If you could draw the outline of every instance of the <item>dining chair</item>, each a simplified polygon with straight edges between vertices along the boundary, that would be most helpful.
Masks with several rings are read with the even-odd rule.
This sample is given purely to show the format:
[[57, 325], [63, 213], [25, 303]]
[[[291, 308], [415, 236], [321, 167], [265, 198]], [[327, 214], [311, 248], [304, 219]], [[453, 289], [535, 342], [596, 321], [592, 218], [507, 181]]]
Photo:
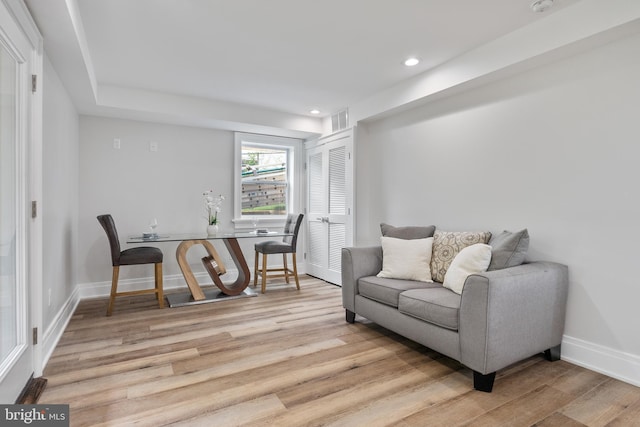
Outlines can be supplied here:
[[[111, 316], [116, 296], [136, 295], [153, 293], [156, 294], [160, 309], [164, 307], [163, 284], [162, 266], [163, 258], [163, 253], [159, 248], [153, 247], [135, 247], [121, 251], [117, 232], [114, 220], [110, 214], [105, 214], [96, 217], [106, 232], [109, 242], [113, 269], [112, 278], [112, 283], [109, 303], [107, 311], [107, 316]], [[122, 292], [117, 292], [119, 269], [121, 265], [138, 265], [141, 264], [154, 264], [155, 268], [155, 288]]]
[[[288, 214], [284, 229], [284, 233], [291, 234], [283, 237], [282, 241], [268, 241], [260, 242], [255, 244], [255, 259], [254, 286], [257, 286], [258, 275], [261, 277], [261, 293], [265, 293], [266, 289], [266, 283], [268, 278], [285, 277], [286, 283], [289, 283], [289, 276], [293, 275], [298, 290], [300, 289], [299, 280], [297, 272], [296, 251], [297, 238], [304, 214]], [[283, 254], [283, 268], [267, 268], [267, 256], [271, 254]], [[287, 254], [292, 254], [292, 258], [293, 270], [289, 269], [287, 263]], [[262, 269], [259, 268], [259, 254], [262, 254]], [[267, 274], [271, 272], [282, 272], [279, 274]]]

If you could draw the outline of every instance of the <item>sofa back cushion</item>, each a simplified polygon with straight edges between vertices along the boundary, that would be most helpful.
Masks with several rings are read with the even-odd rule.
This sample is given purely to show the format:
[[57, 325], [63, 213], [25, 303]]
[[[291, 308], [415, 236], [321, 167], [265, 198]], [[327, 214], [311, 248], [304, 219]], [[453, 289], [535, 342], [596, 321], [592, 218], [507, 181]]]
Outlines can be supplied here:
[[456, 232], [452, 232], [436, 230], [434, 236], [431, 263], [430, 263], [432, 280], [440, 283], [444, 282], [444, 277], [449, 266], [457, 254], [464, 248], [479, 243], [487, 244], [491, 237], [491, 233], [487, 231], [471, 232], [472, 231]]
[[410, 226], [396, 227], [382, 222], [380, 225], [382, 236], [408, 240], [415, 239], [419, 239], [433, 237], [436, 228], [434, 225], [426, 226]]
[[492, 258], [488, 270], [497, 270], [517, 266], [524, 262], [529, 246], [529, 236], [527, 228], [516, 232], [503, 231], [501, 234], [492, 237], [489, 244], [492, 248]]

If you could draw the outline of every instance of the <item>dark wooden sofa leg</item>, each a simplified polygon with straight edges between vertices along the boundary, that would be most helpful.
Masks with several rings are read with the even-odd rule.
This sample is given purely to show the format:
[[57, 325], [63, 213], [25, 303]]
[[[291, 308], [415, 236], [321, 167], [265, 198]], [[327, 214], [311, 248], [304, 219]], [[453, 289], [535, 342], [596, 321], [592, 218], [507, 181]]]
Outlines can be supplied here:
[[556, 346], [551, 348], [544, 351], [545, 359], [549, 361], [557, 361], [561, 359], [561, 346], [560, 344]]
[[353, 324], [355, 321], [355, 313], [349, 310], [345, 310], [346, 318], [346, 322]]
[[473, 371], [474, 387], [475, 390], [491, 393], [494, 382], [496, 373], [495, 372], [484, 375], [476, 371]]

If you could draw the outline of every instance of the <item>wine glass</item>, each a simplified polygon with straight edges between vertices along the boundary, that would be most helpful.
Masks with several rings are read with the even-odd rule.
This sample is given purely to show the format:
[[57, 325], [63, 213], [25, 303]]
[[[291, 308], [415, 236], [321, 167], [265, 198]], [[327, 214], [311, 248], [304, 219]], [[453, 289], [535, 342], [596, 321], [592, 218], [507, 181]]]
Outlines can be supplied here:
[[255, 232], [257, 232], [257, 227], [259, 222], [259, 218], [258, 217], [254, 215], [252, 218], [252, 224]]
[[156, 218], [152, 218], [149, 223], [149, 226], [151, 230], [152, 235], [156, 236], [156, 229], [158, 225], [157, 219]]

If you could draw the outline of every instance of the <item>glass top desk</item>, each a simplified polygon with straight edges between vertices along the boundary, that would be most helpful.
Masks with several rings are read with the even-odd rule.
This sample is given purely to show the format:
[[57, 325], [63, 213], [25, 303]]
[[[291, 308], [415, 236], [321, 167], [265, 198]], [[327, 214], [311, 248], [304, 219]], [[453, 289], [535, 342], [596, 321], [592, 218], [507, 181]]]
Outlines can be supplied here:
[[[245, 258], [238, 242], [242, 238], [281, 238], [292, 234], [272, 231], [265, 233], [260, 233], [255, 232], [219, 232], [213, 236], [202, 233], [176, 234], [159, 234], [152, 237], [130, 236], [127, 240], [127, 244], [169, 242], [180, 242], [176, 251], [176, 258], [190, 292], [186, 294], [168, 294], [167, 298], [170, 307], [218, 301], [230, 297], [240, 297], [257, 295], [248, 287], [250, 282], [251, 274]], [[186, 259], [187, 250], [195, 245], [202, 245], [209, 255], [201, 258], [204, 266], [214, 283], [220, 290], [203, 290], [194, 275]], [[238, 271], [238, 277], [232, 283], [224, 283], [220, 277], [226, 273], [226, 268], [220, 256], [212, 244], [210, 240], [222, 240], [226, 247]]]

